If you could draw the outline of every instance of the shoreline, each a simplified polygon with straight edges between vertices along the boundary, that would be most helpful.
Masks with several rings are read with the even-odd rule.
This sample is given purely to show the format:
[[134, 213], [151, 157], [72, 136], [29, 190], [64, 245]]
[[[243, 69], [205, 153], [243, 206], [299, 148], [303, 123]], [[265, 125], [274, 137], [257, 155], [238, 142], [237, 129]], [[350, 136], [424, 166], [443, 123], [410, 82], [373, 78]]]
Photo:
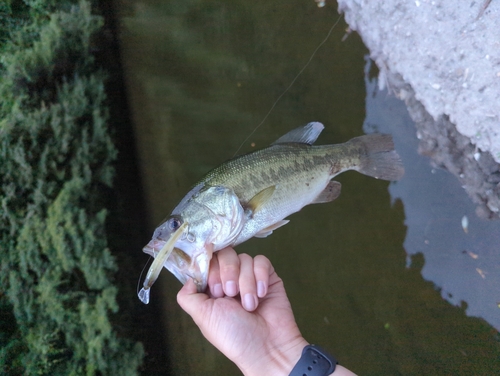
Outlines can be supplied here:
[[386, 87], [400, 99], [404, 100], [417, 128], [417, 135], [420, 139], [419, 152], [430, 157], [436, 167], [445, 168], [456, 176], [473, 201], [478, 205], [477, 214], [483, 218], [498, 218], [500, 211], [500, 66], [499, 40], [494, 38], [495, 22], [500, 14], [500, 4], [493, 2], [482, 10], [483, 2], [470, 5], [423, 0], [410, 3], [394, 0], [382, 4], [345, 0], [338, 0], [339, 12], [343, 14], [351, 29], [358, 32], [379, 69], [379, 81], [381, 88]]

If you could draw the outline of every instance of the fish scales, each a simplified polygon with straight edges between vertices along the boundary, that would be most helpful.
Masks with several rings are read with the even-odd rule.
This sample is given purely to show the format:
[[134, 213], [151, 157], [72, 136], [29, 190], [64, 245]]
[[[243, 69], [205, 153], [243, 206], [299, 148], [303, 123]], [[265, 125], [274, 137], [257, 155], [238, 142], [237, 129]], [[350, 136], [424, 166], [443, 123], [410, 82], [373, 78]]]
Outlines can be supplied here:
[[[225, 163], [208, 173], [202, 181], [207, 185], [216, 186], [221, 185], [232, 188], [243, 204], [248, 203], [252, 197], [267, 187], [276, 186], [276, 190], [266, 205], [269, 211], [279, 211], [278, 215], [289, 206], [296, 206], [291, 202], [309, 203], [322, 191], [329, 180], [342, 171], [356, 166], [360, 162], [353, 147], [348, 144], [321, 146], [314, 146], [298, 144], [279, 144], [236, 158]], [[280, 206], [285, 206], [284, 210], [279, 210]]]
[[259, 192], [274, 185], [276, 189], [266, 205], [248, 221], [235, 243], [239, 244], [251, 237], [266, 224], [274, 223], [298, 211], [315, 200], [325, 188], [330, 180], [336, 175], [349, 169], [357, 169], [361, 162], [360, 156], [366, 154], [362, 144], [353, 140], [343, 144], [315, 146], [299, 143], [279, 144], [244, 155], [224, 163], [207, 174], [203, 181], [206, 185], [216, 186], [221, 185], [232, 188], [244, 206]]

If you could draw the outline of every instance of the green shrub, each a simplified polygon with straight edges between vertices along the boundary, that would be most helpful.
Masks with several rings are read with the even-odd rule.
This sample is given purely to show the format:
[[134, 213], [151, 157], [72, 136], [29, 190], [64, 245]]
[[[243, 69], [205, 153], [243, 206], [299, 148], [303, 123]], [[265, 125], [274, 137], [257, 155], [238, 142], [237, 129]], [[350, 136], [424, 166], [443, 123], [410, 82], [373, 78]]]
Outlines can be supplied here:
[[[0, 102], [0, 304], [1, 313], [0, 358], [2, 374], [135, 374], [142, 361], [143, 352], [142, 345], [119, 337], [109, 321], [118, 310], [114, 280], [116, 264], [108, 248], [105, 226], [107, 212], [105, 208], [106, 194], [111, 188], [114, 171], [112, 165], [117, 153], [109, 133], [104, 81], [106, 75], [96, 67], [91, 53], [93, 36], [102, 27], [102, 18], [92, 14], [89, 2], [82, 1], [70, 7], [68, 2], [32, 0], [16, 5], [18, 14], [14, 10], [14, 0], [3, 6], [0, 24], [1, 61]], [[63, 10], [53, 11], [59, 2]]]

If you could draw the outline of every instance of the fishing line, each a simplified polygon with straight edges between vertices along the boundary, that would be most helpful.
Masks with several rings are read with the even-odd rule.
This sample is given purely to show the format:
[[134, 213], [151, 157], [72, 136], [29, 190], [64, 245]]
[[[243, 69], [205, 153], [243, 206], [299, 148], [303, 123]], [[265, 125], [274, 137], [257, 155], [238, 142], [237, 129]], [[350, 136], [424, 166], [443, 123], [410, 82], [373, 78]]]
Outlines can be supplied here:
[[148, 265], [149, 261], [153, 258], [153, 260], [155, 259], [151, 256], [149, 256], [149, 258], [146, 263], [142, 269], [137, 283], [136, 290], [136, 294], [138, 294], [140, 290], [141, 287], [140, 286], [142, 278], [142, 276], [145, 270]]
[[[148, 265], [150, 260], [154, 260], [156, 256], [156, 254], [154, 257], [150, 255], [146, 263], [142, 269], [140, 274], [139, 279], [137, 283], [136, 290], [136, 294], [138, 294], [140, 290], [141, 287], [140, 286], [142, 280], [142, 276]], [[156, 249], [154, 247], [153, 251], [154, 255], [156, 253]]]
[[295, 77], [289, 85], [276, 100], [267, 113], [263, 119], [246, 138], [241, 144], [232, 157], [234, 158], [243, 146], [250, 138], [263, 124], [267, 119], [280, 100], [289, 90], [311, 62], [318, 51], [326, 42], [329, 38], [335, 27], [339, 22], [342, 16], [343, 15], [339, 15], [338, 19], [336, 21], [330, 29], [323, 41], [319, 44], [312, 54], [307, 62]]

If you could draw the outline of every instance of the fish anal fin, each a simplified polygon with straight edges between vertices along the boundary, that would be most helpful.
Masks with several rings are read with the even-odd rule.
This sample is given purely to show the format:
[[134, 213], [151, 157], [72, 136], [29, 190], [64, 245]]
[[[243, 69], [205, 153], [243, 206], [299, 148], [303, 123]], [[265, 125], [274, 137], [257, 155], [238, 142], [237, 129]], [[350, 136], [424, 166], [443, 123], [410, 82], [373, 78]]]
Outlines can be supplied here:
[[254, 236], [258, 238], [264, 238], [270, 235], [275, 230], [285, 225], [290, 221], [288, 220], [281, 220], [263, 229], [256, 234]]
[[324, 128], [323, 124], [318, 122], [311, 122], [304, 126], [296, 128], [287, 133], [274, 142], [272, 145], [284, 143], [302, 143], [312, 145], [316, 140]]
[[325, 188], [311, 203], [311, 204], [320, 203], [325, 203], [330, 202], [338, 198], [341, 192], [341, 183], [340, 183], [336, 181], [330, 181]]
[[273, 185], [264, 189], [259, 192], [253, 197], [250, 200], [245, 206], [248, 211], [249, 209], [252, 214], [252, 215], [257, 212], [269, 201], [273, 194], [277, 186]]

